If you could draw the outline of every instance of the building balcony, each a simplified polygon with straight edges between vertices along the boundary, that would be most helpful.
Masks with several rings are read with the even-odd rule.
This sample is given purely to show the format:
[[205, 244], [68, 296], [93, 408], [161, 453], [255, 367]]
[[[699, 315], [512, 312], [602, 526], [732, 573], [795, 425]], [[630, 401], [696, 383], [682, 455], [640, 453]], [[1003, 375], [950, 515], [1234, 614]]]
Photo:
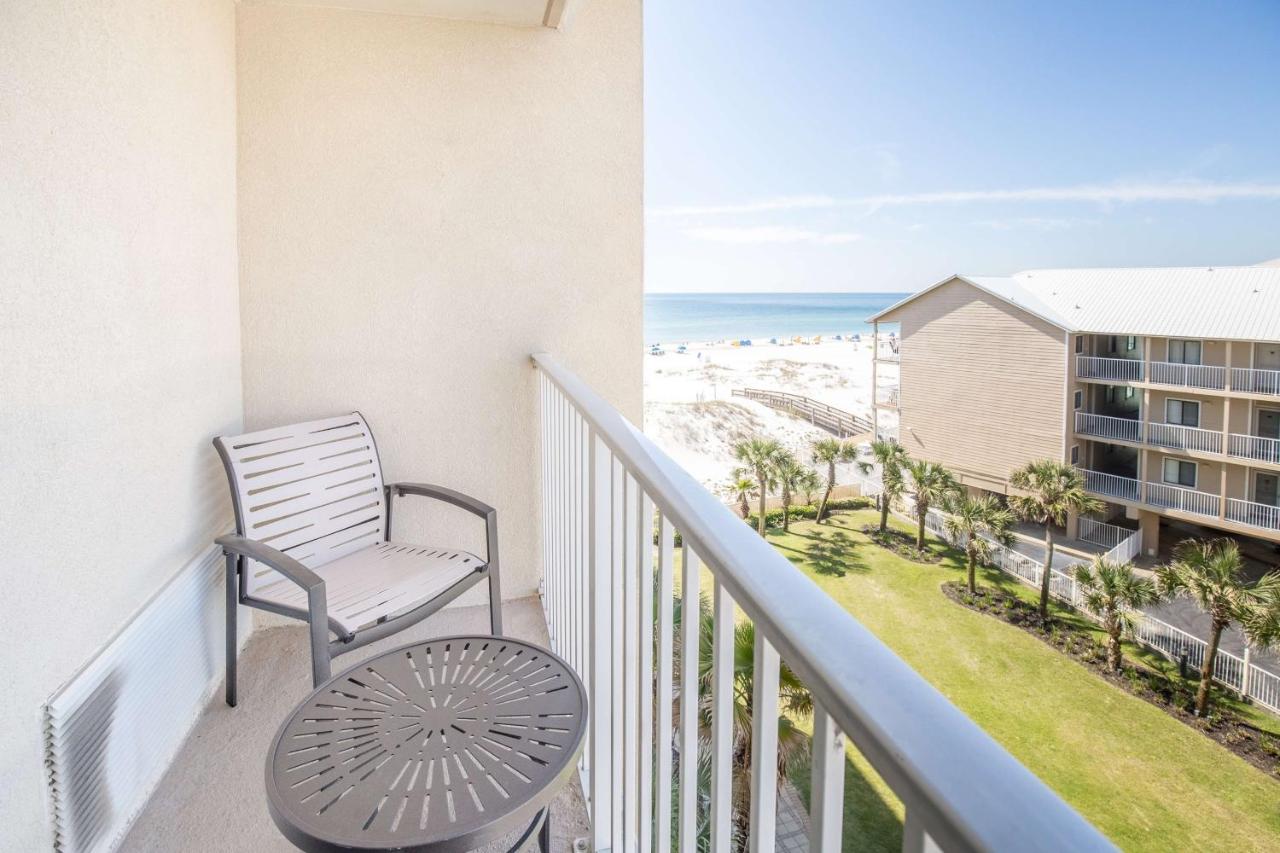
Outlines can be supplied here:
[[1075, 433], [1110, 440], [1115, 440], [1139, 443], [1143, 441], [1143, 425], [1142, 420], [1079, 412], [1075, 416]]
[[[752, 851], [773, 852], [779, 824], [778, 732], [780, 663], [799, 675], [813, 697], [810, 807], [810, 849], [831, 852], [842, 847], [847, 738], [905, 805], [904, 850], [1110, 849], [1105, 839], [807, 577], [678, 466], [589, 386], [549, 357], [537, 355], [537, 376], [540, 491], [534, 513], [541, 520], [541, 595], [504, 604], [509, 635], [548, 645], [578, 672], [588, 692], [590, 711], [586, 744], [573, 781], [554, 803], [553, 849], [568, 850], [581, 837], [589, 850], [739, 850], [738, 830], [747, 829]], [[265, 745], [298, 698], [306, 695], [306, 628], [292, 626], [255, 633], [244, 652], [240, 706], [211, 705], [125, 840], [125, 849], [169, 849], [171, 838], [213, 836], [228, 850], [289, 850], [264, 808], [261, 784]], [[448, 608], [429, 620], [368, 647], [373, 654], [427, 636], [488, 632], [486, 608]], [[749, 733], [742, 729], [734, 637], [742, 617], [755, 626]], [[677, 612], [697, 612], [703, 595], [712, 600], [712, 630], [705, 639], [698, 620], [678, 621]], [[750, 736], [750, 767], [735, 766], [735, 744]], [[679, 663], [690, 658], [710, 660], [710, 680]]]
[[1142, 482], [1138, 479], [1094, 470], [1084, 469], [1082, 472], [1087, 490], [1099, 495], [1137, 503], [1142, 502]]
[[1228, 498], [1226, 502], [1226, 518], [1250, 526], [1276, 531], [1280, 531], [1280, 507], [1240, 499]]
[[1184, 487], [1161, 483], [1147, 482], [1145, 486], [1145, 502], [1150, 505], [1185, 513], [1217, 518], [1220, 513], [1222, 500], [1219, 495]]
[[1149, 381], [1153, 384], [1216, 390], [1221, 390], [1227, 388], [1227, 368], [1220, 366], [1176, 363], [1168, 362], [1152, 362], [1149, 367]]
[[1231, 387], [1233, 391], [1258, 394], [1280, 396], [1280, 370], [1272, 370], [1245, 368], [1232, 368], [1230, 372], [1231, 376]]
[[1227, 446], [1227, 455], [1235, 458], [1280, 465], [1280, 439], [1233, 433], [1229, 436]]
[[1143, 361], [1135, 359], [1125, 359], [1078, 355], [1076, 361], [1077, 377], [1081, 379], [1102, 380], [1122, 382], [1138, 382], [1143, 380]]
[[1146, 442], [1153, 446], [1172, 449], [1179, 449], [1203, 453], [1216, 454], [1222, 453], [1223, 443], [1223, 434], [1218, 431], [1166, 423], [1149, 423], [1146, 429]]

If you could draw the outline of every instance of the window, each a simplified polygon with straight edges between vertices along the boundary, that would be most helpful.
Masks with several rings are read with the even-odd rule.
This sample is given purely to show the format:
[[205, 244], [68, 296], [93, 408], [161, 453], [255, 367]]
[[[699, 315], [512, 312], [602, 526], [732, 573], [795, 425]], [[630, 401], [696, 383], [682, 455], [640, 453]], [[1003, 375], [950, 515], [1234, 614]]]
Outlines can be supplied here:
[[1084, 348], [1084, 336], [1078, 334], [1075, 338], [1074, 350], [1076, 354], [1082, 353]]
[[1202, 347], [1200, 341], [1190, 340], [1169, 340], [1167, 361], [1174, 363], [1197, 365], [1201, 364]]
[[1082, 390], [1075, 390], [1073, 396], [1073, 408], [1076, 410], [1081, 410], [1083, 403], [1083, 394]]
[[1137, 348], [1137, 336], [1128, 336], [1126, 339], [1125, 348], [1126, 352], [1134, 352]]
[[1072, 445], [1070, 451], [1070, 463], [1073, 465], [1079, 465], [1079, 445]]
[[1197, 481], [1197, 467], [1195, 463], [1171, 458], [1165, 458], [1162, 467], [1163, 481], [1168, 484], [1181, 486], [1195, 489]]
[[1117, 353], [1118, 349], [1118, 340], [1116, 336], [1109, 336], [1107, 342], [1107, 352], [1111, 354]]
[[1116, 398], [1115, 394], [1116, 390], [1116, 386], [1106, 386], [1105, 391], [1105, 401], [1108, 403], [1114, 403]]
[[1200, 404], [1198, 402], [1173, 399], [1167, 399], [1166, 404], [1166, 422], [1191, 427], [1199, 427]]
[[1137, 390], [1132, 387], [1125, 387], [1125, 400], [1133, 399]]

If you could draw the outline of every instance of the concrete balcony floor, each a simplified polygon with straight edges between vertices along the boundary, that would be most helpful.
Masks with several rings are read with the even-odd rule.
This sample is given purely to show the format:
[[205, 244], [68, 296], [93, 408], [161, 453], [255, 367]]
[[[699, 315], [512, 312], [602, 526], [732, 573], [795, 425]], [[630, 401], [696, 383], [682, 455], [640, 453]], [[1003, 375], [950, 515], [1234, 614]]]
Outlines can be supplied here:
[[[305, 626], [301, 622], [255, 632], [240, 657], [238, 708], [226, 707], [221, 689], [201, 716], [185, 745], [120, 847], [125, 851], [205, 851], [210, 849], [285, 853], [296, 850], [277, 830], [268, 813], [264, 785], [264, 760], [279, 724], [311, 690], [309, 654]], [[484, 607], [449, 608], [404, 631], [334, 661], [334, 673], [396, 646], [435, 636], [488, 632], [488, 609]], [[570, 851], [574, 839], [588, 835], [588, 822], [580, 787], [575, 777], [553, 804], [552, 844], [555, 851]], [[504, 623], [509, 636], [544, 645], [549, 644], [545, 621], [536, 597], [505, 602]], [[508, 850], [515, 839], [493, 843], [492, 850]], [[536, 850], [536, 840], [526, 845]]]

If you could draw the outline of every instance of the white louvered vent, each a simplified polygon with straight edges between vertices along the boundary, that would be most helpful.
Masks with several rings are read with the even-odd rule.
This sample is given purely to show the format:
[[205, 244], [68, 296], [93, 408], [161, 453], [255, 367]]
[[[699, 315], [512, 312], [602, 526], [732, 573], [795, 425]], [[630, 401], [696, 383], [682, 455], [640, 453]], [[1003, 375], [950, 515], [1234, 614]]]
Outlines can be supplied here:
[[[55, 849], [67, 853], [93, 853], [114, 849], [145, 804], [222, 678], [224, 669], [223, 563], [220, 550], [212, 546], [181, 570], [72, 681], [58, 691], [44, 708], [45, 760], [54, 821]], [[247, 619], [241, 619], [241, 640], [247, 632]]]

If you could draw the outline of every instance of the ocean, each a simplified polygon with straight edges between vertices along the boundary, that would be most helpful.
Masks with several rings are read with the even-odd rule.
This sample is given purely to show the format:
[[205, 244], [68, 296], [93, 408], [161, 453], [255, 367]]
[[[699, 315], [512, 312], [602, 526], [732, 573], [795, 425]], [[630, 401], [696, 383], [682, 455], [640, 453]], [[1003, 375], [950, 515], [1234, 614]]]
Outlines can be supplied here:
[[[780, 337], [868, 333], [872, 330], [865, 318], [906, 297], [904, 293], [721, 293], [685, 294], [651, 293], [645, 295], [645, 340], [647, 344], [730, 339], [762, 339]], [[896, 324], [884, 324], [881, 331], [896, 330]]]

